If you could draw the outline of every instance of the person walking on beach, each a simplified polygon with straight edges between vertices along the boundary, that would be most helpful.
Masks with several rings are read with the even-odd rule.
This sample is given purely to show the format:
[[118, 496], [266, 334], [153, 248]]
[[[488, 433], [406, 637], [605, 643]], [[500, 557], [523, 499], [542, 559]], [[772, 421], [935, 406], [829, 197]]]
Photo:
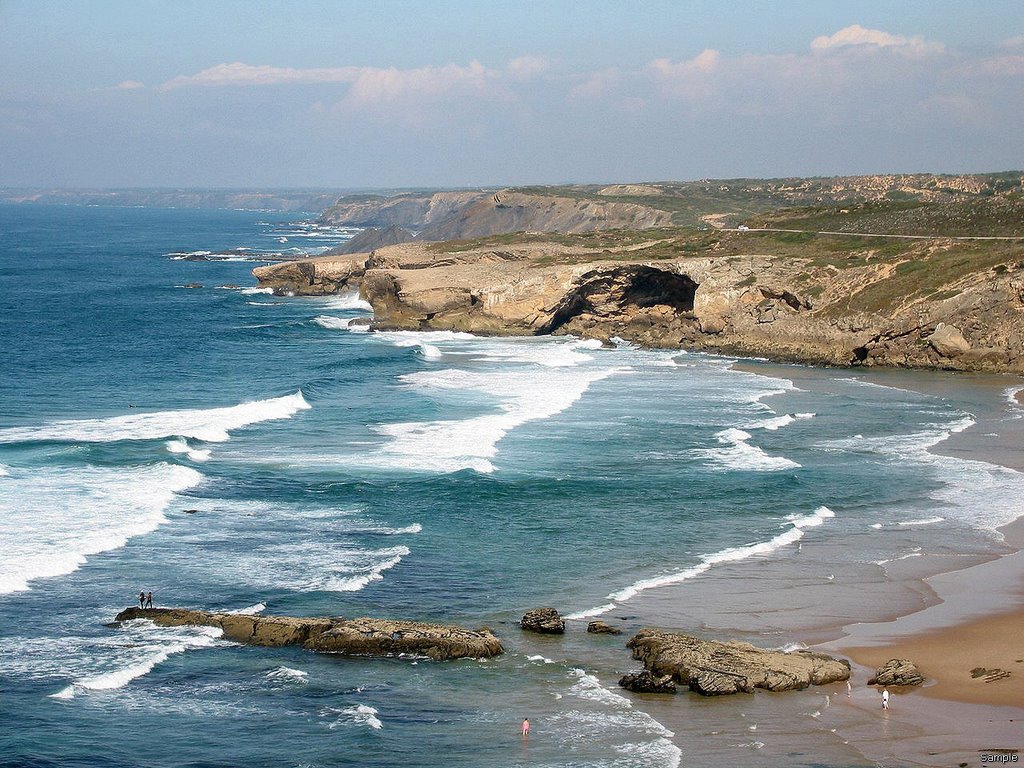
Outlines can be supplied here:
[[145, 607], [145, 600], [146, 596], [144, 592], [140, 591], [139, 596], [140, 609], [141, 609]]
[[148, 609], [153, 609], [153, 594], [151, 591], [146, 594], [146, 603], [145, 607]]
[[851, 683], [849, 679], [847, 679], [846, 684], [848, 698], [852, 696], [852, 687]]
[[524, 718], [521, 729], [522, 735], [524, 737], [528, 737], [530, 730], [530, 724], [528, 719]]
[[882, 710], [889, 710], [889, 693], [887, 689], [888, 688], [884, 688], [882, 694]]

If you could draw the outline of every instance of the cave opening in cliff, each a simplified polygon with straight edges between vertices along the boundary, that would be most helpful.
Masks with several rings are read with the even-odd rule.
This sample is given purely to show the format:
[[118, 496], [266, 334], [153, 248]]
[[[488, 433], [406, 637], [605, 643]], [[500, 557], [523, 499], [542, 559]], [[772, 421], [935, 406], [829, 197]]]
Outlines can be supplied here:
[[581, 316], [589, 316], [598, 321], [621, 321], [631, 307], [644, 309], [659, 306], [669, 306], [677, 315], [692, 313], [698, 284], [688, 276], [653, 267], [632, 265], [586, 276], [576, 288], [565, 295], [549, 321], [539, 332], [551, 333]]
[[659, 305], [668, 305], [680, 313], [693, 311], [695, 295], [698, 285], [686, 275], [682, 275], [650, 267], [642, 266], [637, 268], [623, 291], [620, 303], [623, 307], [631, 304], [640, 307], [649, 307]]

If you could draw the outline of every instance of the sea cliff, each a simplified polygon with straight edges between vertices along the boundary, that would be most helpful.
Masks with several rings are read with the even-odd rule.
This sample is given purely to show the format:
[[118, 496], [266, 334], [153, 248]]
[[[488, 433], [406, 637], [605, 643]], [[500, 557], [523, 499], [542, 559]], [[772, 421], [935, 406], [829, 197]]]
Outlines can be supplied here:
[[827, 365], [884, 366], [1024, 373], [1024, 253], [1019, 242], [945, 238], [895, 239], [849, 235], [793, 235], [767, 231], [653, 231], [601, 233], [577, 236], [509, 235], [467, 242], [410, 243], [380, 248], [366, 254], [318, 258], [256, 268], [255, 277], [278, 293], [317, 294], [356, 290], [374, 307], [374, 326], [382, 329], [455, 330], [486, 334], [572, 334], [609, 341], [619, 338], [646, 346], [693, 349]]

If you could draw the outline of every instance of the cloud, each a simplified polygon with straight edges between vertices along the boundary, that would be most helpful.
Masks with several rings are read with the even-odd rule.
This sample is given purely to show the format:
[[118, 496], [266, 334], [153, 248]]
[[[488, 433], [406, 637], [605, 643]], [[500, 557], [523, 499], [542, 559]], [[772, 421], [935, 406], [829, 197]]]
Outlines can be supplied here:
[[1000, 43], [1000, 47], [1007, 48], [1024, 48], [1024, 35], [1018, 35], [1004, 40]]
[[351, 82], [351, 87], [345, 100], [347, 104], [364, 105], [386, 102], [392, 103], [410, 99], [420, 101], [452, 92], [467, 93], [485, 91], [490, 83], [497, 78], [498, 72], [485, 67], [476, 60], [465, 66], [453, 64], [403, 70], [395, 68], [360, 68]]
[[116, 85], [115, 88], [121, 90], [134, 90], [144, 88], [144, 83], [134, 80], [125, 80]]
[[676, 78], [693, 74], [709, 73], [715, 69], [721, 58], [720, 52], [712, 49], [706, 49], [691, 59], [674, 64], [670, 59], [664, 58], [652, 61], [648, 66], [654, 72], [663, 77]]
[[856, 23], [840, 30], [829, 36], [819, 36], [811, 42], [811, 49], [819, 52], [828, 50], [854, 47], [863, 48], [888, 48], [911, 55], [919, 55], [944, 51], [944, 46], [940, 43], [928, 41], [919, 36], [909, 37], [891, 34], [884, 31], [866, 28]]
[[265, 86], [285, 84], [335, 83], [353, 82], [360, 70], [355, 67], [323, 68], [305, 68], [277, 67], [266, 65], [251, 65], [239, 62], [214, 65], [193, 75], [183, 75], [170, 79], [161, 86], [161, 90], [170, 90], [189, 87], [250, 86]]
[[521, 80], [525, 80], [533, 78], [547, 71], [550, 65], [546, 58], [537, 56], [524, 56], [510, 60], [507, 64], [505, 68], [509, 75], [515, 79]]

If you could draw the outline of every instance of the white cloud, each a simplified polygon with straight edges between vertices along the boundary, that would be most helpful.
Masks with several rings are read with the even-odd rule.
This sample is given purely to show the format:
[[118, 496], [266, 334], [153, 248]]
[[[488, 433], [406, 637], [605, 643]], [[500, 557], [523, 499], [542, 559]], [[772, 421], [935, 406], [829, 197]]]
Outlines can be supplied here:
[[1024, 48], [1024, 35], [1019, 35], [1003, 40], [1000, 44], [1001, 47], [1006, 48]]
[[214, 65], [193, 75], [184, 75], [173, 78], [162, 85], [160, 89], [167, 90], [197, 86], [260, 86], [286, 84], [331, 83], [342, 83], [354, 81], [360, 70], [355, 67], [325, 68], [309, 68], [303, 69], [262, 65], [251, 65], [239, 62]]
[[119, 83], [115, 88], [121, 90], [134, 90], [144, 88], [144, 83], [134, 80], [126, 80]]
[[514, 79], [525, 80], [530, 79], [544, 73], [549, 67], [549, 62], [546, 58], [537, 56], [524, 56], [510, 60], [506, 66], [506, 70]]
[[346, 99], [348, 103], [361, 105], [385, 102], [394, 102], [409, 99], [422, 100], [452, 92], [482, 92], [497, 77], [498, 73], [485, 67], [476, 60], [465, 66], [451, 64], [438, 67], [433, 66], [404, 70], [398, 69], [362, 68], [358, 70]]
[[671, 78], [675, 78], [698, 74], [704, 74], [712, 72], [719, 63], [721, 56], [717, 50], [706, 49], [691, 59], [676, 63], [666, 58], [654, 60], [648, 66], [652, 71], [661, 76]]
[[928, 41], [919, 36], [909, 37], [891, 34], [884, 31], [866, 28], [857, 23], [840, 30], [829, 36], [819, 36], [811, 42], [811, 50], [818, 51], [855, 47], [866, 48], [890, 48], [906, 54], [917, 55], [944, 51], [944, 46], [940, 43]]

